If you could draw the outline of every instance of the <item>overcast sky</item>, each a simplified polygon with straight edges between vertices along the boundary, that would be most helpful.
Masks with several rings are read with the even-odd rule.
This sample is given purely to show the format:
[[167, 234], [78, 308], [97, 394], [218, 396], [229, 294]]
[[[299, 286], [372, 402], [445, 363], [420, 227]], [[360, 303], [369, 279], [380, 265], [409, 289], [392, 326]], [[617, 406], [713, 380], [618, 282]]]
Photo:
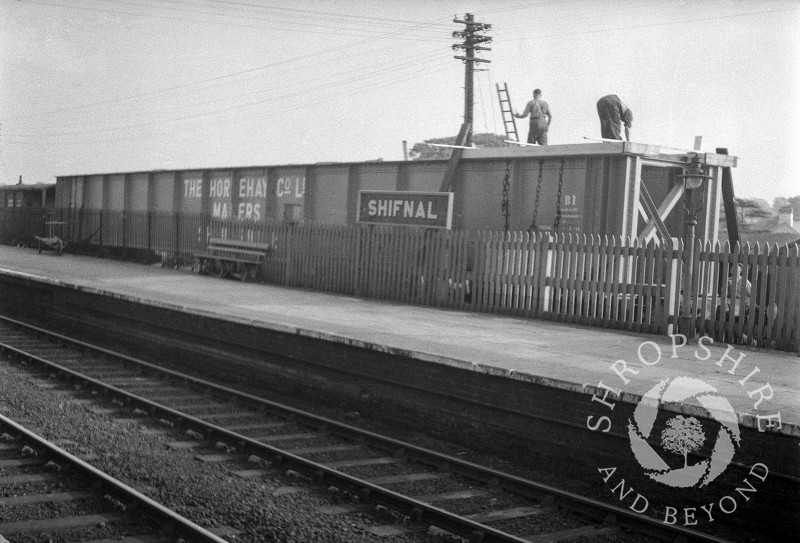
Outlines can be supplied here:
[[[534, 87], [541, 87], [554, 115], [550, 144], [581, 143], [600, 134], [595, 102], [602, 94], [617, 93], [634, 112], [633, 141], [691, 149], [695, 135], [702, 135], [704, 152], [724, 146], [741, 159], [733, 177], [737, 196], [772, 198], [800, 194], [800, 0], [488, 0], [484, 1], [264, 0], [0, 0], [0, 182], [52, 182], [59, 175], [160, 169], [402, 159], [402, 144], [457, 134], [463, 115], [463, 63], [453, 58], [454, 17], [474, 12], [475, 20], [491, 24], [492, 50], [480, 55], [492, 62], [475, 76], [475, 132], [504, 132], [494, 84], [507, 82], [515, 109], [522, 110]], [[526, 120], [518, 126], [523, 139], [527, 133]]]

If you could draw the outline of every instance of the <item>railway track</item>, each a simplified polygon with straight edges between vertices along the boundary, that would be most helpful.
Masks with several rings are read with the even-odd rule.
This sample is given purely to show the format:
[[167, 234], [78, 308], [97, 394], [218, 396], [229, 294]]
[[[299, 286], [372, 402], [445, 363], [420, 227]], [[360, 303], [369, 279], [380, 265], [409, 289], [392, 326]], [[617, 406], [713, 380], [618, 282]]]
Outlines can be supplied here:
[[[331, 506], [326, 513], [339, 515], [368, 508], [387, 512], [404, 523], [386, 527], [385, 533], [424, 531], [431, 525], [476, 543], [495, 541], [516, 542], [567, 541], [582, 537], [595, 541], [631, 533], [646, 535], [664, 541], [724, 542], [718, 538], [678, 526], [670, 526], [620, 508], [364, 430], [196, 378], [0, 316], [0, 348], [6, 356], [67, 380], [73, 385], [99, 392], [121, 416], [149, 416], [182, 430], [188, 439], [171, 443], [171, 448], [194, 449], [198, 461], [225, 463], [234, 474], [244, 478], [261, 477], [271, 469], [291, 470], [317, 484], [332, 486], [360, 498], [351, 505]], [[261, 461], [255, 470], [253, 461]]]
[[225, 541], [88, 464], [9, 418], [0, 414], [0, 541], [30, 541], [45, 534], [63, 541], [102, 541], [127, 537], [134, 541], [152, 543], [171, 543], [179, 539], [193, 543], [221, 543]]

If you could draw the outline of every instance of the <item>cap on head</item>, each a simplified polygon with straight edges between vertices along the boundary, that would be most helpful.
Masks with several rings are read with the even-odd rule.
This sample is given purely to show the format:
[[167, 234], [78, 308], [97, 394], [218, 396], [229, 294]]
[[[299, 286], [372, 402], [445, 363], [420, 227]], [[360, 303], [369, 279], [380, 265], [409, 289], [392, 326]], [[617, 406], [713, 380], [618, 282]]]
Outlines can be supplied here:
[[534, 96], [541, 96], [542, 92], [541, 90], [537, 88], [533, 92]]

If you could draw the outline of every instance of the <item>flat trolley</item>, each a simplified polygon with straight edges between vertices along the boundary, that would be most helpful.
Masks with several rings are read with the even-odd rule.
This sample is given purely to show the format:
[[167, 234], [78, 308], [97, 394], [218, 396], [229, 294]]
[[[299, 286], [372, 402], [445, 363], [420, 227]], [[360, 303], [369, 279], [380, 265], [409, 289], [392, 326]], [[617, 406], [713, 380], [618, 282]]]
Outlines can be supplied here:
[[61, 255], [66, 244], [59, 234], [65, 223], [60, 221], [46, 221], [45, 224], [47, 225], [48, 233], [47, 237], [38, 236], [34, 236], [38, 244], [38, 252], [41, 254], [44, 249], [56, 252], [56, 254]]

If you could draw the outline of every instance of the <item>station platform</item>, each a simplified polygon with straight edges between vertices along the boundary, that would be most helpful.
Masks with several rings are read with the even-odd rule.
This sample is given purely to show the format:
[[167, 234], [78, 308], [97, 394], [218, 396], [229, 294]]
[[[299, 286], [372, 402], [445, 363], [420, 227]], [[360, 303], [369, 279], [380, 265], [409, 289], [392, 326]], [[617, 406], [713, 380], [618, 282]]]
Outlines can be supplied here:
[[[661, 381], [679, 376], [702, 380], [729, 400], [739, 418], [740, 425], [800, 438], [800, 358], [794, 353], [706, 343], [709, 352], [699, 347], [696, 340], [674, 350], [669, 337], [494, 315], [427, 308], [261, 284], [224, 280], [161, 267], [70, 255], [37, 254], [34, 249], [0, 246], [0, 273], [202, 315], [208, 315], [293, 334], [411, 357], [419, 360], [586, 394], [590, 406], [592, 396], [634, 403]], [[603, 397], [605, 386], [621, 393]], [[627, 369], [620, 375], [611, 368], [622, 369], [621, 359]], [[734, 359], [740, 361], [733, 374]], [[773, 415], [780, 413], [780, 425]]]

